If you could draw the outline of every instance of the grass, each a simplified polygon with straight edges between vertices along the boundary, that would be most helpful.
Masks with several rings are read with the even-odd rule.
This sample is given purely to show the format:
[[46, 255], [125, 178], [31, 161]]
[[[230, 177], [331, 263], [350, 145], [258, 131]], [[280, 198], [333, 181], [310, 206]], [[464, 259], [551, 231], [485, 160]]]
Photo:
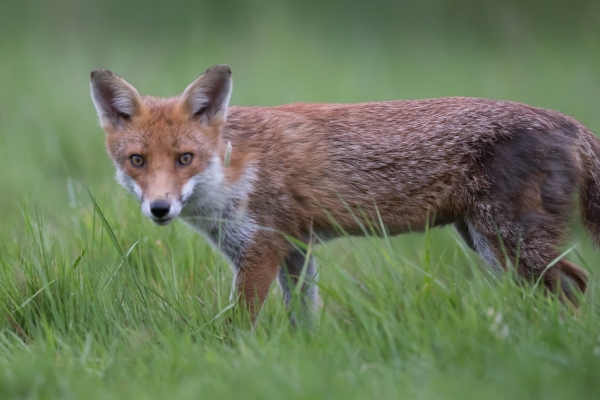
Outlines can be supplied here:
[[0, 267], [3, 277], [0, 287], [4, 318], [0, 342], [0, 397], [5, 398], [192, 398], [205, 397], [274, 398], [353, 397], [475, 398], [586, 397], [595, 392], [600, 371], [600, 324], [595, 280], [577, 317], [558, 302], [527, 285], [517, 285], [508, 276], [500, 279], [493, 277], [449, 230], [436, 230], [403, 239], [344, 239], [332, 245], [316, 248], [321, 274], [319, 285], [323, 303], [313, 333], [291, 330], [278, 288], [274, 288], [254, 332], [242, 323], [223, 324], [230, 313], [228, 295], [231, 275], [222, 259], [180, 224], [154, 230], [133, 210], [137, 205], [123, 197], [99, 196], [97, 211], [83, 189], [74, 192], [81, 203], [61, 225], [47, 226], [41, 213], [23, 211], [26, 236], [19, 244], [3, 243]]
[[138, 204], [117, 186], [89, 96], [88, 73], [92, 68], [108, 67], [126, 78], [143, 93], [173, 96], [210, 65], [228, 62], [234, 71], [233, 104], [272, 105], [295, 101], [349, 102], [462, 95], [509, 99], [558, 110], [576, 117], [596, 132], [600, 131], [600, 53], [597, 44], [596, 4], [591, 2], [579, 12], [564, 10], [543, 22], [516, 3], [488, 3], [487, 15], [502, 15], [492, 24], [456, 18], [433, 16], [416, 6], [407, 10], [428, 19], [399, 15], [402, 27], [394, 21], [390, 4], [338, 14], [335, 1], [322, 10], [310, 1], [302, 10], [286, 3], [257, 2], [256, 7], [245, 2], [225, 17], [217, 3], [197, 12], [145, 5], [136, 19], [133, 2], [119, 16], [95, 3], [88, 9], [69, 0], [52, 5], [26, 1], [23, 10], [9, 2], [0, 4], [0, 319], [0, 398], [175, 399], [220, 398], [447, 398], [451, 399], [590, 398], [600, 391], [600, 332], [598, 254], [577, 223], [563, 250], [576, 246], [566, 257], [590, 271], [591, 283], [577, 315], [530, 285], [517, 285], [510, 276], [495, 277], [449, 228], [391, 238], [344, 238], [316, 249], [322, 305], [312, 334], [291, 329], [278, 287], [274, 287], [254, 331], [235, 318], [228, 326], [231, 273], [223, 258], [188, 228], [177, 222], [165, 228], [155, 227], [141, 215]]

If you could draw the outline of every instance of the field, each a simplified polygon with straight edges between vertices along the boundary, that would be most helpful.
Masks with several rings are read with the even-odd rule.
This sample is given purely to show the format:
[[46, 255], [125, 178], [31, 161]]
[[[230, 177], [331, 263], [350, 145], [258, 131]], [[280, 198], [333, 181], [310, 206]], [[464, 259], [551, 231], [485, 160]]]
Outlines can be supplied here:
[[304, 2], [246, 1], [145, 3], [141, 2], [7, 1], [0, 2], [0, 399], [83, 398], [87, 399], [310, 398], [390, 398], [447, 399], [594, 398], [600, 391], [600, 293], [599, 256], [574, 214], [571, 239], [563, 246], [567, 258], [590, 271], [590, 287], [577, 314], [533, 285], [518, 285], [510, 274], [498, 278], [447, 228], [389, 238], [346, 238], [313, 249], [318, 259], [322, 302], [313, 331], [291, 329], [278, 287], [273, 287], [255, 330], [235, 318], [232, 324], [223, 323], [232, 315], [228, 298], [232, 274], [223, 258], [181, 222], [158, 228], [140, 214], [139, 204], [117, 185], [89, 94], [89, 70], [108, 67], [136, 86], [144, 94], [175, 96], [211, 64], [230, 63], [234, 78], [232, 104], [273, 105], [295, 102], [354, 102], [462, 95], [512, 100], [557, 110], [574, 117], [600, 133], [600, 4], [592, 1], [489, 1], [357, 2]]

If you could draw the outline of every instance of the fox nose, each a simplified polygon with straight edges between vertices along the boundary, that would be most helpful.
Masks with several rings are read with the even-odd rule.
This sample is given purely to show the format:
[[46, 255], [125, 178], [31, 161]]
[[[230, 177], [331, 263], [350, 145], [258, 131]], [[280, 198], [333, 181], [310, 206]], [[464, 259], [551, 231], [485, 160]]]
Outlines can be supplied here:
[[150, 210], [152, 214], [156, 217], [161, 218], [165, 216], [169, 213], [170, 209], [170, 205], [167, 201], [163, 200], [154, 200], [150, 205]]

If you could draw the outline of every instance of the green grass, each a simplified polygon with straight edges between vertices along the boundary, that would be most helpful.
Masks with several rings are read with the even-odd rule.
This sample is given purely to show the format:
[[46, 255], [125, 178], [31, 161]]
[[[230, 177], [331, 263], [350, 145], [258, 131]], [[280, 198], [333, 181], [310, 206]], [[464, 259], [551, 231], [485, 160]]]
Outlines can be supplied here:
[[575, 397], [594, 393], [600, 366], [600, 324], [595, 280], [577, 318], [560, 304], [528, 286], [518, 286], [511, 278], [494, 279], [450, 231], [433, 230], [424, 235], [394, 239], [342, 240], [332, 245], [316, 248], [321, 272], [319, 284], [323, 303], [313, 333], [290, 330], [278, 288], [274, 288], [254, 332], [242, 323], [226, 324], [230, 273], [222, 259], [180, 223], [163, 229], [153, 228], [135, 212], [136, 204], [120, 196], [99, 196], [98, 203], [112, 229], [107, 230], [84, 190], [75, 190], [80, 205], [61, 224], [47, 225], [41, 213], [25, 213], [23, 222], [26, 236], [17, 243], [3, 243], [0, 264], [3, 278], [0, 287], [4, 318], [0, 342], [0, 397], [129, 398], [195, 398], [199, 396], [252, 398], [367, 397], [395, 397], [402, 394], [417, 398], [446, 397], [455, 398]]
[[304, 7], [282, 2], [182, 4], [174, 7], [108, 1], [85, 6], [70, 0], [55, 2], [2, 2], [0, 12], [0, 398], [172, 399], [223, 398], [448, 398], [452, 399], [591, 398], [600, 393], [600, 312], [598, 254], [576, 222], [565, 249], [576, 246], [566, 257], [590, 271], [591, 283], [577, 315], [530, 285], [519, 285], [509, 276], [495, 277], [449, 228], [392, 238], [343, 239], [316, 248], [322, 304], [312, 333], [291, 329], [278, 287], [273, 288], [254, 331], [236, 318], [228, 325], [231, 271], [222, 257], [179, 221], [162, 229], [143, 218], [137, 203], [116, 184], [89, 95], [88, 74], [92, 68], [110, 68], [146, 93], [167, 96], [179, 93], [209, 65], [228, 62], [234, 73], [233, 104], [273, 105], [296, 101], [348, 102], [461, 95], [509, 99], [560, 110], [600, 132], [600, 45], [596, 2], [576, 2], [573, 7], [559, 9], [558, 3], [512, 2], [466, 2], [459, 10], [442, 0], [402, 7], [384, 1], [371, 8], [353, 1], [353, 11], [336, 2], [307, 2]]

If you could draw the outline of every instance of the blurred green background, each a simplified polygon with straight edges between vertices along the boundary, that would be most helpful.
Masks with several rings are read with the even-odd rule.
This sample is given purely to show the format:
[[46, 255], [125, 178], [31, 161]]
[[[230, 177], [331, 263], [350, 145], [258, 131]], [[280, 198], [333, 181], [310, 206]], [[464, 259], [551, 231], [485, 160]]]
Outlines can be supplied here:
[[69, 204], [69, 184], [116, 190], [111, 164], [103, 149], [103, 134], [98, 126], [88, 89], [89, 70], [107, 67], [134, 84], [142, 94], [169, 96], [179, 94], [185, 86], [212, 64], [229, 63], [235, 76], [232, 104], [255, 105], [275, 105], [292, 102], [356, 102], [461, 95], [513, 100], [562, 111], [577, 118], [595, 131], [600, 131], [600, 2], [591, 0], [458, 1], [438, 0], [406, 1], [268, 1], [225, 0], [217, 1], [21, 1], [3, 0], [0, 4], [0, 211], [3, 226], [24, 201], [27, 205], [33, 201], [53, 219]]
[[[278, 288], [274, 288], [255, 331], [225, 324], [231, 274], [222, 258], [181, 222], [160, 229], [141, 215], [138, 202], [117, 185], [89, 92], [89, 71], [106, 67], [128, 80], [143, 94], [175, 96], [207, 68], [218, 63], [230, 64], [234, 78], [233, 105], [276, 105], [293, 102], [356, 102], [448, 96], [474, 96], [517, 101], [564, 112], [600, 133], [600, 0], [525, 0], [317, 1], [148, 1], [0, 0], [0, 398], [96, 398], [100, 399], [205, 398], [457, 398], [593, 398], [600, 389], [600, 304], [597, 268], [598, 253], [578, 226], [565, 248], [577, 244], [567, 257], [590, 271], [590, 284], [579, 315], [511, 278], [494, 279], [475, 254], [467, 250], [450, 228], [390, 239], [343, 239], [315, 249], [320, 268], [319, 284], [324, 304], [314, 334], [306, 337], [290, 329]], [[94, 210], [86, 186], [100, 205]], [[101, 223], [100, 209], [109, 222]]]

